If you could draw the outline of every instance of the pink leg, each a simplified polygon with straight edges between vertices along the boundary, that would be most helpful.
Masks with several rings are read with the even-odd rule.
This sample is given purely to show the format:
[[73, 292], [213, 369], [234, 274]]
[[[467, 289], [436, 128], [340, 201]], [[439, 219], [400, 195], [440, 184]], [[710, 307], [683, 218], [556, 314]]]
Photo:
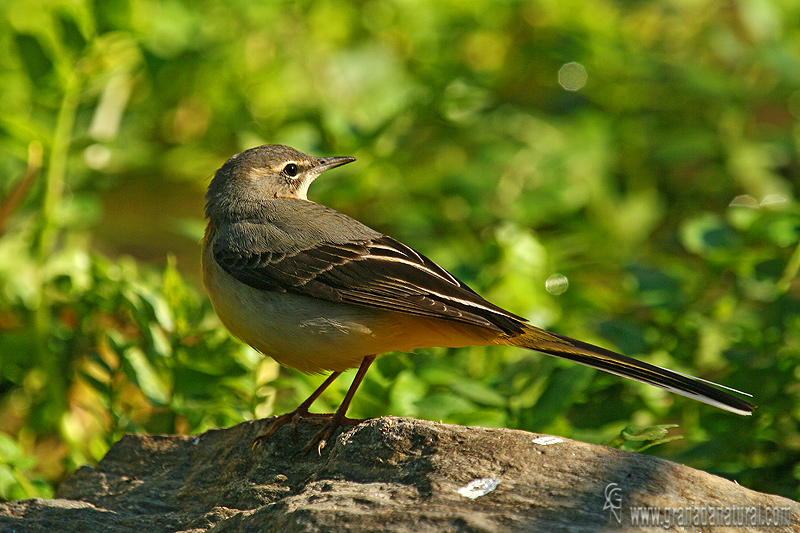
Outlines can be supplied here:
[[329, 414], [323, 415], [309, 413], [308, 409], [311, 405], [322, 393], [342, 372], [333, 372], [312, 394], [293, 411], [277, 417], [268, 428], [266, 432], [255, 439], [252, 445], [254, 449], [258, 445], [267, 441], [282, 426], [291, 421], [293, 430], [299, 421], [304, 418], [317, 417], [329, 417], [334, 416]]
[[311, 440], [302, 451], [307, 454], [316, 444], [318, 454], [321, 454], [321, 450], [326, 446], [327, 442], [339, 425], [343, 424], [354, 425], [361, 423], [364, 420], [350, 419], [345, 416], [350, 403], [358, 387], [364, 378], [368, 369], [375, 359], [375, 354], [364, 358], [350, 387], [341, 405], [320, 431], [314, 435]]

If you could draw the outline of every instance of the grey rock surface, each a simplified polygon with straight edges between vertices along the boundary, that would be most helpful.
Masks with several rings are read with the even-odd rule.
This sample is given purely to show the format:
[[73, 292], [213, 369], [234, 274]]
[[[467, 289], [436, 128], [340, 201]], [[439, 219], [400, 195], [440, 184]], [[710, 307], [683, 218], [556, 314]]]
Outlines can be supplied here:
[[[619, 531], [756, 531], [787, 532], [800, 530], [800, 505], [788, 499], [755, 492], [730, 481], [662, 459], [574, 441], [514, 430], [456, 426], [387, 416], [342, 430], [319, 456], [315, 451], [305, 455], [298, 452], [318, 427], [301, 422], [294, 437], [287, 425], [268, 442], [252, 450], [252, 442], [267, 424], [262, 420], [193, 436], [128, 435], [115, 444], [97, 467], [83, 467], [62, 484], [53, 500], [29, 500], [0, 504], [0, 532], [257, 532], [324, 532], [568, 531], [572, 532]], [[632, 523], [631, 513], [634, 506], [661, 508], [660, 519], [671, 518], [670, 527]], [[724, 525], [726, 511], [732, 521], [728, 526], [707, 528], [710, 519]], [[774, 526], [766, 523], [768, 518], [784, 523]]]

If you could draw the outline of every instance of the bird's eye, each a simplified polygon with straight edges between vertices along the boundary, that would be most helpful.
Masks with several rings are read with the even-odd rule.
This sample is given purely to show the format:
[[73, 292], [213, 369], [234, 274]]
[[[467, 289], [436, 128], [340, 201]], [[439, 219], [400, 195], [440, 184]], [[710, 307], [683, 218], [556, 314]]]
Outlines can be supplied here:
[[289, 177], [294, 177], [298, 175], [299, 170], [297, 165], [293, 163], [288, 163], [284, 168], [282, 172]]

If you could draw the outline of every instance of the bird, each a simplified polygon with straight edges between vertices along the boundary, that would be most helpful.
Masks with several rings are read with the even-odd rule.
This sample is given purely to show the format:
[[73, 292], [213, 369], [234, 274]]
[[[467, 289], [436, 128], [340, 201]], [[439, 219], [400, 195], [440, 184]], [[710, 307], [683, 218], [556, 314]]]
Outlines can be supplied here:
[[[361, 423], [346, 416], [347, 409], [365, 374], [378, 355], [394, 351], [410, 352], [417, 348], [501, 345], [520, 347], [575, 362], [661, 388], [740, 415], [751, 415], [756, 405], [719, 389], [720, 385], [657, 366], [532, 325], [527, 320], [488, 301], [436, 263], [397, 240], [331, 208], [307, 199], [308, 186], [323, 172], [356, 161], [353, 157], [314, 157], [284, 145], [262, 145], [231, 156], [215, 173], [207, 189], [205, 212], [207, 224], [202, 243], [202, 278], [213, 307], [223, 325], [237, 338], [282, 365], [307, 373], [332, 373], [295, 411], [278, 416], [253, 444], [266, 441], [288, 422], [294, 428], [300, 420], [309, 419], [322, 425], [304, 449], [321, 452], [339, 425]], [[332, 414], [309, 413], [309, 407], [343, 371], [359, 368], [339, 408]]]

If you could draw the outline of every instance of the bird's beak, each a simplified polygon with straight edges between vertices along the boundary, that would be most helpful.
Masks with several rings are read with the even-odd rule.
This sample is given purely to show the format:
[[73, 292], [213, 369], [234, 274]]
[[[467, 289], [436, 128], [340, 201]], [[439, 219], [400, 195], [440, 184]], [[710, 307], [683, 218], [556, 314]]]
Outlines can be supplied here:
[[357, 159], [353, 157], [328, 157], [326, 158], [318, 158], [316, 163], [318, 163], [314, 169], [318, 174], [330, 169], [352, 162]]

